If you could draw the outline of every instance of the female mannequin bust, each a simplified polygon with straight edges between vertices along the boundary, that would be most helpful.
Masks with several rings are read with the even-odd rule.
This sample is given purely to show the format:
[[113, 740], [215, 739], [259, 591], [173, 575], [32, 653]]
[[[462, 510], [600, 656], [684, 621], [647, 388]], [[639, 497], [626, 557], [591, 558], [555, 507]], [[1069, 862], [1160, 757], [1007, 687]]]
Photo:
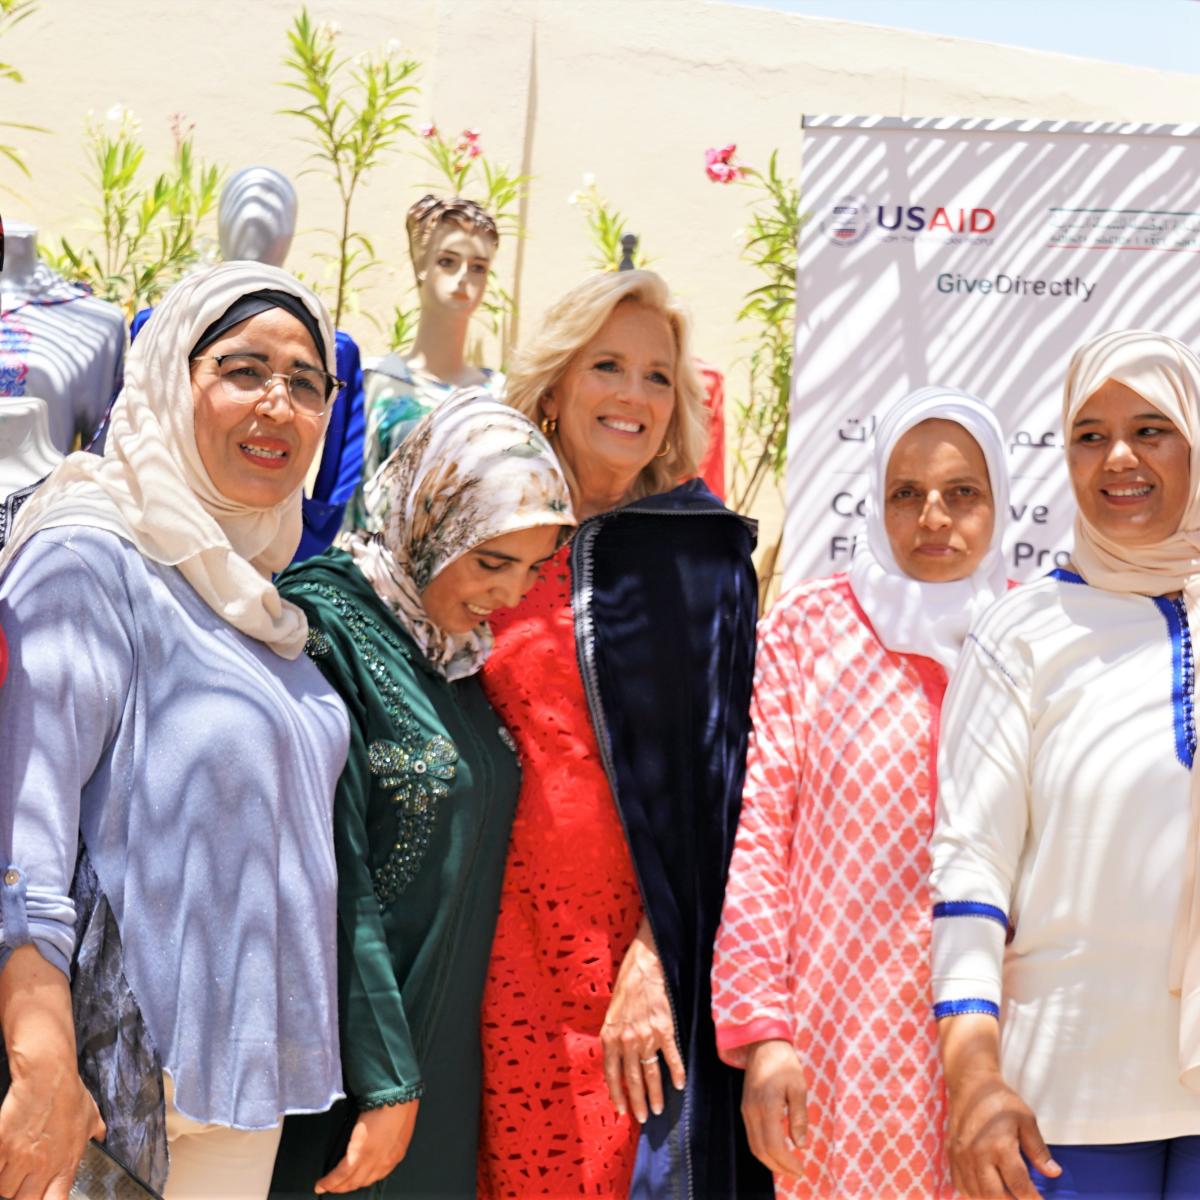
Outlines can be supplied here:
[[0, 549], [4, 545], [18, 510], [39, 484], [62, 459], [62, 455], [51, 440], [46, 402], [38, 397], [22, 396], [18, 397], [0, 397]]
[[54, 274], [46, 267], [42, 273], [38, 272], [39, 263], [36, 253], [36, 231], [33, 226], [10, 223], [5, 232], [4, 255], [0, 277], [0, 310], [6, 310], [35, 297], [49, 284], [55, 281]]
[[124, 318], [119, 307], [94, 297], [37, 258], [35, 226], [15, 223], [6, 225], [4, 265], [0, 273], [0, 397], [39, 397], [44, 401], [49, 441], [63, 454], [71, 450], [78, 438], [85, 446], [100, 423], [121, 381], [125, 343]]
[[[422, 197], [409, 210], [407, 220], [409, 247], [420, 300], [420, 316], [416, 337], [407, 352], [390, 354], [364, 373], [366, 423], [363, 480], [369, 479], [415, 424], [458, 387], [483, 386], [499, 397], [503, 388], [503, 376], [466, 361], [466, 344], [470, 321], [485, 295], [490, 268], [500, 240], [494, 219], [478, 204], [462, 198], [429, 195]], [[361, 488], [349, 508], [348, 527], [376, 530], [379, 516], [368, 511]]]
[[486, 380], [482, 369], [466, 362], [464, 355], [469, 322], [484, 297], [491, 265], [500, 240], [494, 220], [473, 201], [426, 195], [409, 209], [407, 224], [410, 253], [419, 293], [421, 313], [416, 338], [405, 356], [409, 369], [454, 387], [479, 386]]

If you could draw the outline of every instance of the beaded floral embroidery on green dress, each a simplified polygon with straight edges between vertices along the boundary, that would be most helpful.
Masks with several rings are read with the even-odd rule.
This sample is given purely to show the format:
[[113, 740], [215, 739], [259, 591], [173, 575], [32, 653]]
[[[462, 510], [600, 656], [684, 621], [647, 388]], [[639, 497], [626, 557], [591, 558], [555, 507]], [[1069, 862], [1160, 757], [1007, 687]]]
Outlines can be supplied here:
[[[377, 687], [396, 734], [396, 740], [377, 739], [368, 746], [368, 765], [380, 788], [388, 793], [398, 812], [394, 843], [385, 862], [372, 872], [373, 889], [381, 906], [395, 900], [416, 878], [428, 849], [437, 821], [439, 806], [456, 774], [459, 754], [453, 742], [440, 734], [427, 739], [374, 643], [376, 638], [407, 660], [413, 656], [409, 647], [334, 588], [320, 584], [302, 584], [296, 591], [317, 594], [329, 602], [344, 620], [362, 662]], [[333, 649], [327, 633], [311, 624], [305, 649], [313, 659], [323, 657]]]
[[448, 784], [455, 776], [458, 753], [452, 742], [439, 735], [420, 744], [419, 739], [404, 745], [384, 740], [373, 741], [367, 751], [370, 770], [398, 808], [398, 823], [395, 843], [386, 863], [372, 875], [376, 897], [382, 905], [398, 896], [416, 877], [431, 841], [440, 802], [449, 792]]

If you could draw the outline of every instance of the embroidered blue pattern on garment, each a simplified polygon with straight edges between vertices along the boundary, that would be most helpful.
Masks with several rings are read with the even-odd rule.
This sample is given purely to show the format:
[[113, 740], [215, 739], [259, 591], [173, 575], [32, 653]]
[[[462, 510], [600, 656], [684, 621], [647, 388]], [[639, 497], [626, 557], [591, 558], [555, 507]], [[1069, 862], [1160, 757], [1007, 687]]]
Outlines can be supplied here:
[[999, 1006], [993, 1002], [983, 999], [973, 998], [938, 1002], [934, 1006], [934, 1015], [936, 1019], [967, 1014], [984, 1014], [999, 1018]]
[[1166, 620], [1170, 636], [1173, 668], [1173, 701], [1176, 753], [1180, 762], [1190, 770], [1193, 764], [1197, 743], [1194, 715], [1194, 672], [1192, 643], [1185, 605], [1181, 599], [1171, 600], [1161, 597], [1154, 597], [1154, 602]]
[[995, 921], [1007, 930], [1008, 924], [1007, 914], [999, 907], [981, 902], [966, 900], [935, 902], [932, 913], [934, 919], [952, 917], [981, 917]]

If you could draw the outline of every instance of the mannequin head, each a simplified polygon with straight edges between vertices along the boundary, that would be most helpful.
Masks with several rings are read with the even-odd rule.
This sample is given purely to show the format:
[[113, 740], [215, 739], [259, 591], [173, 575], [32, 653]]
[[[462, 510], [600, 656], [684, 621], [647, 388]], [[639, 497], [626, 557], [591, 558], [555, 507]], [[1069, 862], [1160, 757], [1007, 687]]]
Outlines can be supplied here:
[[269, 167], [253, 166], [238, 171], [228, 180], [221, 193], [218, 210], [218, 229], [221, 254], [224, 260], [251, 260], [282, 267], [288, 253], [296, 225], [297, 199], [293, 186], [283, 174]]
[[15, 288], [33, 275], [38, 263], [36, 250], [37, 230], [32, 225], [10, 221], [4, 228], [4, 251], [3, 264], [0, 268], [0, 278]]
[[479, 305], [485, 293], [489, 270], [499, 242], [498, 230], [494, 220], [475, 202], [457, 197], [445, 198], [427, 195], [410, 207], [407, 219], [409, 246], [423, 311], [437, 310], [469, 316]]

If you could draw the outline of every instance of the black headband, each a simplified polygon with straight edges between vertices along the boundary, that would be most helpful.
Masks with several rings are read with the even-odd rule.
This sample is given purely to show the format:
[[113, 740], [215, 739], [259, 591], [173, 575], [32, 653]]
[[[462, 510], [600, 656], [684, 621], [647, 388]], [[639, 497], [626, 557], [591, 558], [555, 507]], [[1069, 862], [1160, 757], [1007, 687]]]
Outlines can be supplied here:
[[245, 295], [236, 301], [202, 333], [189, 355], [189, 361], [195, 358], [233, 327], [256, 315], [274, 308], [281, 308], [300, 321], [309, 334], [326, 373], [333, 374], [326, 362], [323, 348], [324, 344], [319, 324], [301, 300], [290, 293], [273, 289], [264, 289]]

